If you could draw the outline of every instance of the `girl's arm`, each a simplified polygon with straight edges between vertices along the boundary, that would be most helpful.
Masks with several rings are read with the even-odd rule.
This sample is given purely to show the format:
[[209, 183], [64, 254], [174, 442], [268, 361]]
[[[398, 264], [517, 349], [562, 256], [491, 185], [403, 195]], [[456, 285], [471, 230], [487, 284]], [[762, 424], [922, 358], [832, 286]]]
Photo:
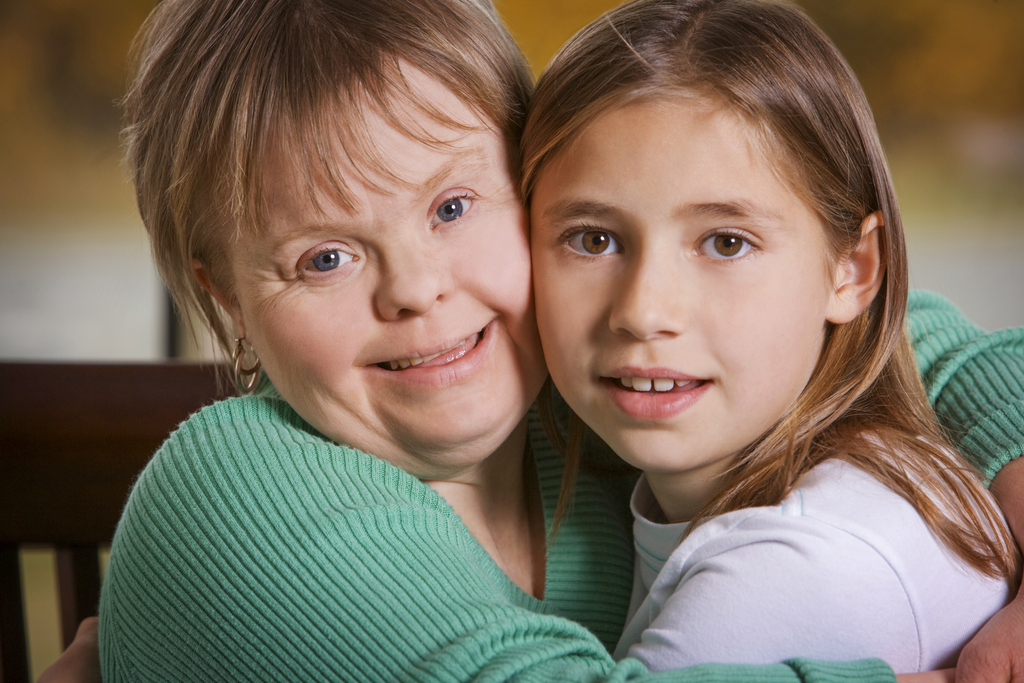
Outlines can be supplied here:
[[[956, 670], [956, 683], [1000, 683], [1024, 681], [1024, 591], [1019, 590], [1016, 599], [994, 616], [961, 653]], [[1018, 458], [999, 471], [992, 483], [991, 490], [1003, 510], [1009, 525], [1020, 546], [1024, 535], [1024, 458]]]
[[[926, 389], [940, 420], [962, 452], [976, 464], [986, 479], [992, 481], [991, 490], [1003, 511], [1019, 546], [1024, 548], [1024, 465], [1020, 460], [1024, 445], [1024, 328], [1015, 328], [988, 334], [968, 321], [948, 302], [936, 295], [925, 292], [912, 292], [908, 312], [908, 330]], [[1024, 681], [1024, 592], [1019, 592], [1015, 600], [995, 616], [963, 650], [957, 669], [957, 683], [1001, 683], [1007, 681]]]
[[40, 675], [37, 683], [101, 683], [100, 667], [98, 652], [98, 617], [89, 617], [80, 624], [74, 640], [55, 662]]
[[955, 683], [956, 669], [943, 669], [941, 670], [909, 674], [901, 674], [896, 676], [897, 683]]
[[[780, 661], [798, 654], [828, 660], [844, 660], [873, 656], [883, 657], [899, 672], [952, 665], [949, 658], [1007, 599], [1005, 582], [966, 574], [933, 535], [910, 504], [862, 471], [836, 460], [813, 469], [781, 505], [734, 511], [703, 523], [671, 554], [625, 632], [615, 656], [629, 654], [657, 671], [711, 661]], [[957, 613], [957, 623], [947, 623], [951, 611]], [[641, 532], [638, 543], [648, 540]]]

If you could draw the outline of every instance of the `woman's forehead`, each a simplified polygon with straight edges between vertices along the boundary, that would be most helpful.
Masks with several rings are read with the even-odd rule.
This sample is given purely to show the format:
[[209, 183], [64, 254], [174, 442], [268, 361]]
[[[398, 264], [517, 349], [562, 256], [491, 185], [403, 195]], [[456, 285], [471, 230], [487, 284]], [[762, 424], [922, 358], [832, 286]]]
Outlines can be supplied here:
[[313, 149], [297, 150], [291, 145], [280, 146], [270, 154], [263, 170], [262, 191], [265, 204], [271, 205], [286, 197], [316, 207], [322, 203], [338, 204], [353, 211], [366, 194], [392, 196], [421, 188], [426, 191], [443, 184], [445, 180], [463, 177], [503, 177], [510, 172], [508, 148], [504, 140], [493, 128], [482, 126], [472, 130], [455, 130], [442, 126], [434, 126], [432, 139], [415, 138], [393, 128], [381, 128], [371, 137], [356, 145], [346, 144], [341, 136], [335, 136]]
[[326, 103], [321, 112], [307, 121], [286, 120], [276, 127], [260, 172], [260, 194], [265, 198], [286, 188], [288, 192], [301, 191], [315, 203], [320, 195], [327, 195], [351, 209], [357, 186], [381, 192], [423, 183], [428, 179], [445, 175], [461, 165], [505, 164], [510, 149], [496, 125], [435, 79], [410, 66], [404, 73], [410, 89], [377, 102], [366, 96]]

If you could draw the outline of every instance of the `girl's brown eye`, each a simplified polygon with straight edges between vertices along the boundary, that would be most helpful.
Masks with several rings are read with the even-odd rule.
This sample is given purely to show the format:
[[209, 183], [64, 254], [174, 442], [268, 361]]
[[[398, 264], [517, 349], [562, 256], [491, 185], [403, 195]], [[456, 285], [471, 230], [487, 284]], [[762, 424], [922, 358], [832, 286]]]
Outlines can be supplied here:
[[735, 256], [740, 253], [745, 243], [743, 239], [733, 235], [718, 235], [714, 237], [714, 249], [721, 257], [730, 257]]
[[601, 254], [605, 252], [611, 244], [611, 240], [609, 234], [602, 232], [593, 231], [582, 234], [581, 245], [588, 253], [595, 254]]
[[599, 230], [589, 230], [581, 232], [577, 232], [568, 239], [567, 246], [579, 254], [586, 256], [606, 256], [620, 251], [620, 244], [613, 235], [605, 231]]

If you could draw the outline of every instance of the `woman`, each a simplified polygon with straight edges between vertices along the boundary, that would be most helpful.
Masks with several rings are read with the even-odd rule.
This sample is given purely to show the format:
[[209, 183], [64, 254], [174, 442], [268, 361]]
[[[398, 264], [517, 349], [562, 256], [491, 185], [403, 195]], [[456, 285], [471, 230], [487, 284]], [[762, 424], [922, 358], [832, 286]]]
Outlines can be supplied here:
[[[525, 64], [491, 7], [469, 0], [357, 3], [232, 2], [189, 3], [165, 0], [150, 20], [140, 43], [140, 66], [127, 102], [129, 150], [141, 210], [163, 276], [183, 309], [201, 312], [226, 349], [234, 352], [240, 384], [257, 389], [257, 395], [223, 402], [192, 417], [162, 448], [137, 483], [117, 534], [104, 588], [100, 637], [104, 679], [505, 679], [513, 677], [566, 680], [646, 677], [638, 661], [613, 664], [607, 652], [622, 630], [632, 574], [626, 503], [629, 478], [581, 478], [573, 509], [551, 541], [547, 537], [561, 474], [560, 462], [527, 412], [545, 376], [533, 319], [525, 216], [516, 194], [516, 146], [532, 82]], [[890, 681], [892, 671], [878, 661], [835, 664], [800, 661], [764, 668], [715, 667], [662, 675], [689, 680], [809, 679], [834, 673]], [[947, 310], [933, 310], [916, 321], [933, 332], [920, 348], [942, 360], [979, 333]], [[244, 341], [232, 342], [218, 304]], [[991, 413], [960, 407], [974, 423]], [[965, 381], [988, 392], [985, 376]]]

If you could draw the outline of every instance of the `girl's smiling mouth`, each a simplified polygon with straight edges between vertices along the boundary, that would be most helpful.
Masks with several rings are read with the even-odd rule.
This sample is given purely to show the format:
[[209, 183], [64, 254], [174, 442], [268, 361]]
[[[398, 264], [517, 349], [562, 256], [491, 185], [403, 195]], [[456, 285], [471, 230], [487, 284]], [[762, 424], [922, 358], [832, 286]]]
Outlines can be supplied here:
[[649, 370], [625, 369], [610, 376], [602, 376], [599, 381], [618, 409], [628, 417], [641, 420], [664, 419], [674, 417], [696, 403], [714, 383], [710, 380], [691, 377], [672, 371], [660, 369]]
[[616, 379], [622, 387], [637, 392], [645, 392], [664, 393], [676, 390], [681, 390], [685, 391], [694, 389], [707, 380], [690, 379], [684, 380], [662, 377], [641, 377], [625, 376]]

